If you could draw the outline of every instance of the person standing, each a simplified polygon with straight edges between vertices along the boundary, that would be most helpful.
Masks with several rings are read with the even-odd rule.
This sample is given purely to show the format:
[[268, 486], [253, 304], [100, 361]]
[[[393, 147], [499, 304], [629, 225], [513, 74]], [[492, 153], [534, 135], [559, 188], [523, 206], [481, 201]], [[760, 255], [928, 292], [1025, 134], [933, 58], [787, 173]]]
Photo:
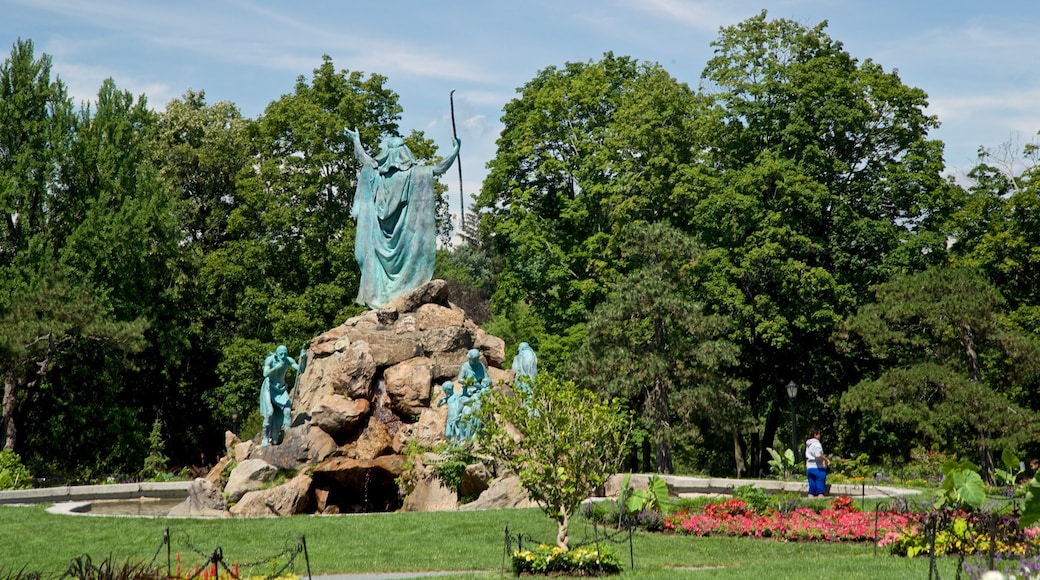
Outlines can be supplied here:
[[827, 468], [831, 461], [825, 456], [820, 439], [821, 431], [813, 426], [808, 432], [805, 448], [806, 468], [808, 483], [808, 497], [824, 497], [826, 489], [826, 480]]

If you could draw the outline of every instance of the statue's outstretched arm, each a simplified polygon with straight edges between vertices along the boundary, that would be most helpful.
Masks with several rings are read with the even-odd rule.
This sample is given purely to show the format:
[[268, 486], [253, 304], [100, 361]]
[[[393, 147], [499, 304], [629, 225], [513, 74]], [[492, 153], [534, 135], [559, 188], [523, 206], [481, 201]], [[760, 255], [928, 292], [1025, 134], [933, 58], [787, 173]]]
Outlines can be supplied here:
[[454, 162], [458, 155], [460, 150], [461, 142], [458, 138], [455, 138], [453, 150], [451, 154], [433, 168], [434, 175], [440, 175], [446, 172]]
[[355, 129], [345, 128], [345, 133], [351, 137], [355, 156], [358, 162], [362, 164], [374, 164], [374, 160], [372, 158], [365, 150], [360, 139], [359, 132]]

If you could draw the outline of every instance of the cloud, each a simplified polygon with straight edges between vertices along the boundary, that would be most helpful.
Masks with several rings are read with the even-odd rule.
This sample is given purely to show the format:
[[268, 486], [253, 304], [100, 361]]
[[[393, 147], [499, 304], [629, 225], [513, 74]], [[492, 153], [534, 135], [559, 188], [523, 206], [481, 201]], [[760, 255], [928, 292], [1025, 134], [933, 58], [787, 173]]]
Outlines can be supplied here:
[[666, 21], [679, 22], [686, 26], [702, 32], [716, 34], [721, 26], [727, 26], [744, 19], [749, 16], [748, 10], [733, 2], [720, 2], [677, 0], [643, 0], [639, 2], [630, 3], [626, 2], [621, 4], [627, 8], [638, 9], [657, 16]]

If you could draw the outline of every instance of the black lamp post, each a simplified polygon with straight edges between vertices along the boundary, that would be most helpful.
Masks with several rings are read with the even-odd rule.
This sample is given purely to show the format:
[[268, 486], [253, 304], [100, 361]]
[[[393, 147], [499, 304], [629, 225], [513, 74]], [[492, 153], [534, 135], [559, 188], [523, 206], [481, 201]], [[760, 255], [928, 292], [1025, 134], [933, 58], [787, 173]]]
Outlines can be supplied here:
[[795, 382], [791, 381], [785, 386], [790, 403], [791, 421], [791, 448], [793, 452], [797, 453], [797, 431], [796, 422], [795, 403], [798, 390], [798, 386]]
[[233, 425], [232, 432], [237, 436], [237, 425], [239, 417], [237, 409], [231, 409], [231, 418]]

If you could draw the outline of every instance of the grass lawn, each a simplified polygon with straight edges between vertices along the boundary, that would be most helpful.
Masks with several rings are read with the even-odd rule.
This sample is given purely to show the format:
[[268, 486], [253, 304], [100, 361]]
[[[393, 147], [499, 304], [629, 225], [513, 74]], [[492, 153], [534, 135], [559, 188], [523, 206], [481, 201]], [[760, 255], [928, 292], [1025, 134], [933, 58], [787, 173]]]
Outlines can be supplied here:
[[[218, 546], [226, 563], [250, 563], [274, 557], [305, 536], [312, 574], [433, 570], [486, 571], [482, 574], [459, 574], [458, 578], [498, 578], [511, 575], [501, 573], [505, 526], [547, 543], [555, 539], [555, 524], [536, 509], [465, 512], [406, 513], [219, 520], [129, 518], [48, 514], [43, 506], [0, 506], [0, 578], [22, 569], [42, 572], [47, 579], [61, 576], [72, 559], [87, 554], [96, 563], [110, 556], [116, 563], [150, 561], [158, 552], [157, 564], [165, 565], [164, 531], [169, 527], [173, 552], [181, 552], [185, 568], [203, 563]], [[897, 558], [862, 544], [782, 543], [778, 541], [637, 533], [634, 540], [635, 570], [630, 569], [627, 543], [610, 547], [624, 564], [623, 578], [716, 578], [761, 580], [839, 578], [843, 580], [889, 578], [928, 578], [928, 560]], [[580, 541], [590, 529], [579, 518], [572, 527], [571, 541]], [[954, 577], [955, 560], [941, 560], [941, 576]], [[308, 571], [301, 555], [296, 561], [295, 573], [304, 577]]]

